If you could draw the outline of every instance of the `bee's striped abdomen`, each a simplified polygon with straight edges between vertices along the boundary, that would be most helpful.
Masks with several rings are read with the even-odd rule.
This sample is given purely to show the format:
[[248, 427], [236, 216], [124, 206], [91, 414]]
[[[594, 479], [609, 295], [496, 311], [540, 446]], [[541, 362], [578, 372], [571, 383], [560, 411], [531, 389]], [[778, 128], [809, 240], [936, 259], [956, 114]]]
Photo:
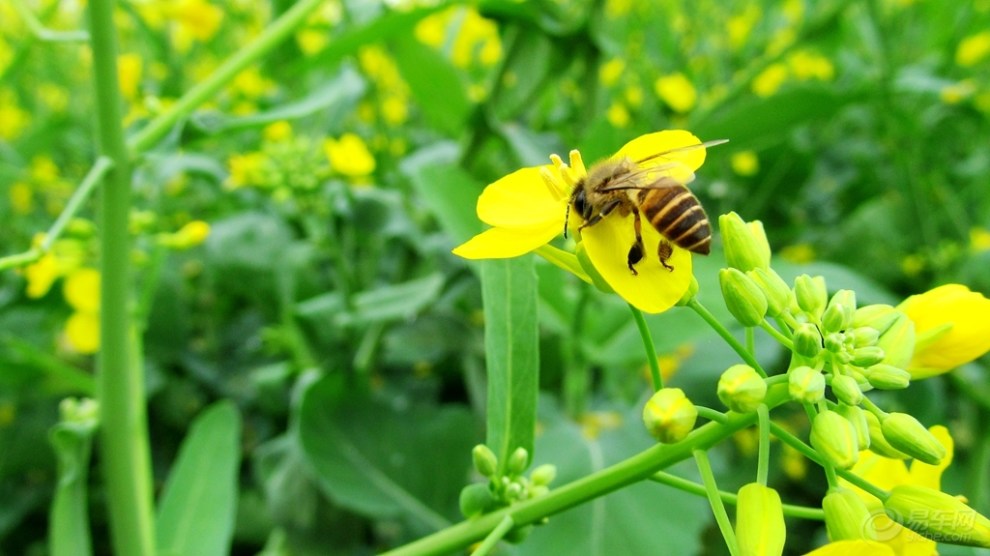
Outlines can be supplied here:
[[643, 189], [639, 191], [639, 206], [646, 218], [656, 230], [673, 243], [692, 252], [708, 255], [710, 251], [711, 230], [708, 218], [698, 199], [685, 186], [671, 186], [673, 187]]

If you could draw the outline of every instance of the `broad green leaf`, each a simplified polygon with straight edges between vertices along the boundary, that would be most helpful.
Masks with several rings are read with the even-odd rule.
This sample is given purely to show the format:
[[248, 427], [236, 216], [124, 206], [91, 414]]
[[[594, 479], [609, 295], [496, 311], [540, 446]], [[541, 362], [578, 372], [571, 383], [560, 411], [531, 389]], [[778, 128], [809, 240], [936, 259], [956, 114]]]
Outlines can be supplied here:
[[442, 143], [433, 147], [421, 150], [402, 162], [402, 170], [410, 179], [419, 201], [423, 202], [436, 217], [445, 231], [452, 237], [454, 245], [465, 241], [481, 231], [483, 227], [476, 215], [476, 205], [483, 188], [479, 182], [458, 166], [457, 161], [458, 152], [453, 144]]
[[299, 303], [296, 311], [302, 316], [319, 319], [324, 322], [328, 320], [339, 326], [361, 325], [409, 318], [425, 308], [437, 298], [443, 285], [444, 279], [438, 272], [423, 277], [394, 285], [387, 285], [360, 292], [354, 296], [352, 308], [348, 309], [345, 305], [343, 298], [339, 292], [329, 292]]
[[464, 131], [464, 123], [471, 109], [471, 104], [467, 96], [461, 75], [441, 53], [421, 43], [411, 33], [394, 39], [393, 53], [399, 70], [428, 121], [440, 130], [453, 137]]
[[296, 414], [297, 432], [305, 460], [313, 471], [322, 490], [336, 503], [368, 516], [380, 518], [400, 518], [421, 533], [446, 527], [458, 516], [457, 501], [460, 489], [467, 480], [470, 468], [470, 450], [477, 442], [476, 423], [471, 414], [463, 408], [411, 406], [407, 403], [388, 403], [350, 392], [343, 401], [335, 377], [324, 376], [307, 386], [302, 395]]
[[63, 421], [54, 426], [51, 430], [49, 438], [58, 459], [58, 480], [50, 511], [49, 544], [52, 556], [89, 556], [92, 552], [88, 511], [88, 491], [87, 484], [93, 436], [97, 426], [96, 420], [92, 419], [78, 422]]
[[208, 408], [195, 420], [181, 446], [177, 460], [167, 479], [158, 509], [156, 522], [158, 551], [164, 555], [186, 555], [193, 554], [205, 556], [229, 554], [238, 499], [238, 472], [240, 460], [240, 417], [233, 402], [223, 401]]
[[531, 32], [523, 27], [518, 27], [513, 30], [516, 35], [513, 50], [504, 62], [509, 67], [503, 74], [503, 80], [496, 84], [492, 96], [494, 107], [493, 113], [499, 121], [510, 121], [521, 111], [531, 107], [533, 100], [547, 84], [554, 69], [554, 46], [550, 39], [541, 33]]
[[519, 447], [525, 448], [532, 458], [539, 379], [539, 348], [537, 309], [538, 302], [536, 276], [532, 256], [519, 258], [482, 261], [480, 266], [485, 320], [485, 345], [488, 380], [487, 443], [498, 459], [502, 471], [510, 454]]

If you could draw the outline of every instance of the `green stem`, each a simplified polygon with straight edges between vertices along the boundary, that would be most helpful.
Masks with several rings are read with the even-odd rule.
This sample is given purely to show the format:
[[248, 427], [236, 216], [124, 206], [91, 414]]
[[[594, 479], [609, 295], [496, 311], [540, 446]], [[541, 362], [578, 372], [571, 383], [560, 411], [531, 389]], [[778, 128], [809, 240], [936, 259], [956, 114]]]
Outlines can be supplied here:
[[49, 42], [84, 42], [89, 40], [89, 34], [85, 31], [81, 30], [73, 31], [58, 31], [45, 27], [43, 23], [39, 20], [23, 0], [12, 0], [12, 4], [31, 32], [37, 39]]
[[705, 451], [700, 449], [693, 452], [694, 456], [704, 484], [706, 494], [713, 511], [717, 524], [729, 551], [732, 556], [737, 556], [739, 552], [738, 544], [729, 518], [719, 493], [709, 459]]
[[[501, 522], [506, 515], [511, 515], [516, 525], [521, 526], [532, 523], [613, 491], [624, 486], [646, 479], [656, 472], [689, 458], [695, 449], [706, 449], [724, 440], [739, 430], [754, 425], [756, 414], [728, 414], [724, 423], [709, 423], [695, 430], [682, 441], [672, 444], [659, 444], [614, 465], [553, 490], [545, 496], [525, 501], [470, 521], [462, 522], [386, 553], [389, 556], [403, 556], [433, 554], [454, 552], [472, 543], [482, 539]], [[768, 406], [772, 407], [788, 401], [786, 387], [772, 389], [767, 398]]]
[[770, 421], [769, 414], [769, 410], [765, 404], [761, 404], [757, 407], [759, 438], [758, 463], [757, 474], [757, 482], [761, 485], [766, 486], [767, 484], [769, 469], [769, 458], [770, 436], [769, 427]]
[[101, 261], [101, 300], [100, 321], [101, 347], [98, 359], [97, 390], [101, 414], [101, 453], [114, 553], [140, 556], [154, 554], [155, 548], [151, 467], [146, 414], [143, 370], [136, 346], [130, 305], [130, 241], [128, 223], [131, 199], [131, 168], [122, 126], [121, 100], [117, 78], [117, 54], [113, 0], [91, 0], [89, 10], [99, 144], [101, 153], [114, 162], [102, 186], [99, 218]]
[[471, 556], [486, 556], [506, 534], [510, 532], [514, 525], [514, 521], [510, 515], [506, 515], [498, 525], [491, 532], [477, 548], [472, 552]]
[[132, 154], [140, 154], [153, 146], [175, 126], [177, 122], [191, 114], [199, 105], [212, 98], [240, 72], [264, 56], [294, 32], [316, 8], [322, 4], [324, 0], [301, 0], [284, 13], [281, 17], [271, 24], [254, 40], [238, 51], [224, 62], [205, 80], [199, 83], [188, 91], [172, 106], [153, 120], [129, 141], [128, 145]]
[[695, 297], [690, 300], [687, 305], [693, 310], [720, 335], [723, 339], [746, 363], [752, 367], [764, 378], [768, 376], [755, 358], [709, 311]]
[[793, 350], [793, 341], [767, 322], [765, 319], [760, 325], [763, 330], [764, 330], [780, 343], [783, 346], [789, 350]]
[[[669, 486], [688, 493], [704, 497], [707, 493], [705, 486], [660, 470], [649, 478], [655, 482]], [[784, 515], [796, 518], [823, 521], [824, 513], [822, 509], [790, 504], [782, 504]], [[718, 494], [724, 503], [735, 505], [738, 497], [735, 493], [719, 490]]]
[[632, 313], [639, 332], [643, 341], [651, 374], [654, 390], [658, 391], [664, 387], [658, 359], [652, 337], [642, 312], [629, 303], [629, 307]]

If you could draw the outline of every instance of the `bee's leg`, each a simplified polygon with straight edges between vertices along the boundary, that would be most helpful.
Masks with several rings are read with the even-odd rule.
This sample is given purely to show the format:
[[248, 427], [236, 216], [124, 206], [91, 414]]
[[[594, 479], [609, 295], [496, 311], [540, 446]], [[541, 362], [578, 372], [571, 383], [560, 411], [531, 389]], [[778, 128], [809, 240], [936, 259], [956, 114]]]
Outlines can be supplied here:
[[633, 209], [634, 223], [634, 229], [636, 240], [628, 252], [627, 261], [628, 267], [634, 276], [639, 274], [633, 266], [643, 259], [645, 251], [641, 235], [641, 218], [638, 210]]
[[672, 272], [675, 268], [667, 263], [667, 262], [673, 253], [673, 246], [665, 239], [661, 238], [658, 248], [658, 254], [661, 264], [667, 269]]

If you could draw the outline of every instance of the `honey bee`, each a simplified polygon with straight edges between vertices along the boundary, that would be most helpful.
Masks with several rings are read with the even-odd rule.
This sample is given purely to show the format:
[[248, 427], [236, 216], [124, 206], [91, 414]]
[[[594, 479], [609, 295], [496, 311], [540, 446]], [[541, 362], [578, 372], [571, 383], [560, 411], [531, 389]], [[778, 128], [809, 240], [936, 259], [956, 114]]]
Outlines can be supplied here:
[[686, 186], [690, 179], [679, 180], [663, 172], [681, 165], [675, 162], [644, 168], [640, 166], [651, 160], [675, 153], [722, 144], [728, 140], [714, 140], [660, 152], [637, 161], [627, 157], [603, 161], [592, 166], [585, 177], [578, 181], [572, 191], [565, 216], [564, 233], [566, 238], [569, 215], [572, 209], [585, 220], [578, 230], [593, 226], [614, 211], [623, 217], [633, 214], [635, 241], [627, 254], [627, 264], [633, 275], [639, 275], [635, 267], [646, 255], [641, 233], [641, 213], [662, 237], [657, 252], [660, 263], [670, 271], [674, 271], [668, 261], [674, 251], [671, 243], [692, 252], [706, 255], [710, 253], [711, 230], [708, 218], [700, 202]]

